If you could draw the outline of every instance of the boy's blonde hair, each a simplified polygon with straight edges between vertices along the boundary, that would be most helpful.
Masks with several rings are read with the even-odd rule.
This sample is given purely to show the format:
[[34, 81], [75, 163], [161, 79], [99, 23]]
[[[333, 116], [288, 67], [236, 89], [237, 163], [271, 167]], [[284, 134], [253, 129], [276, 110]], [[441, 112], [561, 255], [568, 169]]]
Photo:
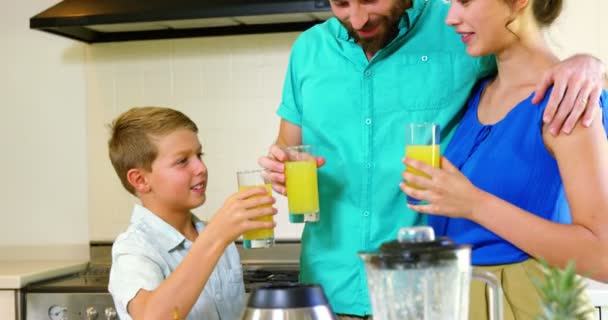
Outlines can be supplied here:
[[195, 123], [183, 113], [173, 109], [161, 107], [135, 107], [123, 113], [109, 125], [111, 136], [108, 142], [110, 160], [122, 184], [131, 194], [135, 195], [134, 187], [128, 182], [127, 173], [130, 169], [139, 168], [151, 171], [151, 166], [158, 153], [157, 147], [153, 140], [167, 135], [179, 129], [188, 129], [198, 134], [198, 129]]

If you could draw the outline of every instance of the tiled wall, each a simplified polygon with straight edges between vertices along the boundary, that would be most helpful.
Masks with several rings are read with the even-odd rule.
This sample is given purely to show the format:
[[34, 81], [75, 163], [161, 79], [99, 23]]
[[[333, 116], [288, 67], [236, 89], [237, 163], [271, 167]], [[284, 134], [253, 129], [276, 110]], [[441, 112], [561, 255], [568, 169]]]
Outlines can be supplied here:
[[[109, 134], [104, 126], [118, 114], [132, 106], [157, 105], [174, 107], [186, 113], [199, 125], [201, 139], [209, 172], [209, 179], [206, 204], [194, 211], [203, 218], [208, 218], [219, 209], [227, 196], [236, 191], [236, 170], [257, 168], [257, 158], [264, 153], [277, 136], [279, 119], [275, 114], [280, 98], [290, 47], [298, 33], [167, 40], [93, 45], [87, 48], [88, 110], [89, 196], [91, 238], [95, 240], [112, 240], [127, 224], [134, 199], [121, 188], [108, 160], [106, 142]], [[301, 225], [288, 224], [285, 198], [279, 197], [279, 214], [276, 218], [279, 225], [275, 230], [276, 238], [300, 238]]]
[[88, 227], [86, 181], [87, 177], [85, 77], [83, 69], [85, 45], [29, 29], [29, 17], [50, 5], [50, 1], [17, 1], [9, 4], [5, 2], [0, 11], [0, 150], [0, 260], [21, 259], [88, 259]]
[[[108, 132], [102, 127], [120, 112], [131, 106], [140, 105], [163, 105], [176, 107], [190, 116], [199, 124], [210, 175], [207, 203], [196, 211], [204, 217], [210, 217], [221, 205], [224, 198], [235, 190], [235, 170], [256, 167], [256, 157], [264, 153], [275, 137], [279, 120], [275, 114], [280, 98], [290, 47], [298, 33], [204, 38], [92, 45], [87, 48], [88, 117], [89, 199], [91, 238], [95, 240], [111, 239], [126, 225], [133, 199], [120, 188], [107, 160], [105, 144]], [[598, 0], [581, 0], [576, 2], [568, 1], [562, 17], [549, 32], [548, 39], [560, 56], [565, 57], [577, 52], [590, 52], [608, 61], [608, 46], [602, 40], [608, 26], [602, 21], [600, 11], [607, 6]], [[279, 199], [279, 227], [275, 230], [278, 237], [298, 238], [301, 231], [300, 226], [287, 223], [284, 197]]]

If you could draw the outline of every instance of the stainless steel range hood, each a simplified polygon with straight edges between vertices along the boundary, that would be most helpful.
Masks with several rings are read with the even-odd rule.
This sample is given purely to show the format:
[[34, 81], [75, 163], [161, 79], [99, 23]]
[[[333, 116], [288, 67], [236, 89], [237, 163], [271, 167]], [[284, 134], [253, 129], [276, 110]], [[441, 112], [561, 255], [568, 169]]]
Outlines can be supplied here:
[[39, 30], [90, 43], [206, 36], [296, 31], [301, 31], [332, 16], [328, 0], [65, 0], [30, 18], [30, 28]]

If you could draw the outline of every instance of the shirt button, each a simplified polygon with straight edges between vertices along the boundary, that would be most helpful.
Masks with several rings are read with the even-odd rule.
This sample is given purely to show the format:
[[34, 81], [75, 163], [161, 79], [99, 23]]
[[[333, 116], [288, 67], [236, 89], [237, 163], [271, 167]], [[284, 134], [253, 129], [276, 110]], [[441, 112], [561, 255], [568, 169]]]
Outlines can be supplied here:
[[364, 73], [365, 76], [367, 77], [371, 76], [372, 72], [370, 70], [366, 70]]
[[216, 294], [215, 296], [217, 301], [222, 301], [222, 296], [220, 294]]
[[421, 57], [421, 61], [425, 62], [428, 61], [428, 56], [424, 55]]
[[371, 125], [372, 121], [372, 119], [368, 118], [365, 120], [365, 124], [367, 125]]
[[367, 167], [368, 169], [372, 167], [371, 163], [367, 163], [366, 165], [366, 169]]
[[364, 211], [363, 214], [363, 216], [368, 217], [370, 214], [370, 212], [368, 211]]

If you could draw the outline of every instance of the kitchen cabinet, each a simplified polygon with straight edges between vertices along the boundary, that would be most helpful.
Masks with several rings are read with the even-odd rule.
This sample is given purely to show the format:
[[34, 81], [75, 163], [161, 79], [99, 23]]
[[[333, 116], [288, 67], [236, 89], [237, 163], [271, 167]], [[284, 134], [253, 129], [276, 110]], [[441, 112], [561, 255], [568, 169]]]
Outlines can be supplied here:
[[15, 320], [17, 319], [16, 300], [17, 295], [15, 290], [0, 290], [0, 319]]

